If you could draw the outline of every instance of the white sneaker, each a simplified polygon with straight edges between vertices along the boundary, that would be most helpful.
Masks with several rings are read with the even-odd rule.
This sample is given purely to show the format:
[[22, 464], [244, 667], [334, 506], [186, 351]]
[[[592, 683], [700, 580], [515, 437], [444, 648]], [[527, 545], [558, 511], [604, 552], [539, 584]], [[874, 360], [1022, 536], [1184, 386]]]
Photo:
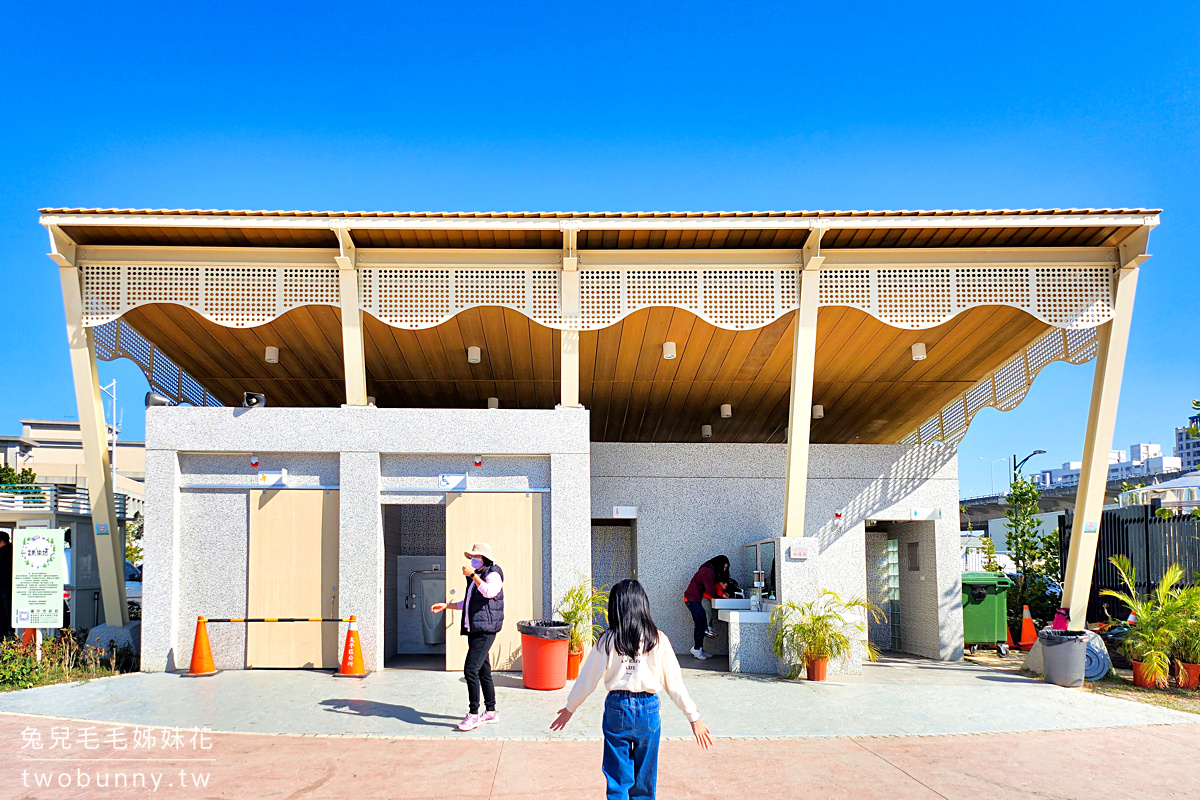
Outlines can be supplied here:
[[694, 648], [689, 652], [698, 660], [706, 660], [712, 657], [701, 649]]

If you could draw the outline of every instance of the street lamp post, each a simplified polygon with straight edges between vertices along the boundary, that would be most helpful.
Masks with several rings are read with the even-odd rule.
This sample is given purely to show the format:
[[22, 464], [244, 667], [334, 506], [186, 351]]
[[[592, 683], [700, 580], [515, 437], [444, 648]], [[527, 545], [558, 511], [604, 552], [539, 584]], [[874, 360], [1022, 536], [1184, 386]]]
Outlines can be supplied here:
[[989, 460], [982, 457], [976, 457], [980, 460], [983, 461], [989, 465], [989, 478], [991, 485], [991, 494], [995, 496], [994, 475], [994, 466], [996, 463], [1003, 462], [1007, 463], [1008, 459], [1004, 458]]
[[1012, 480], [1016, 480], [1019, 474], [1020, 468], [1031, 458], [1036, 455], [1045, 454], [1047, 451], [1040, 449], [1036, 449], [1031, 453], [1019, 462], [1017, 462], [1015, 453], [1012, 457], [1013, 461]]

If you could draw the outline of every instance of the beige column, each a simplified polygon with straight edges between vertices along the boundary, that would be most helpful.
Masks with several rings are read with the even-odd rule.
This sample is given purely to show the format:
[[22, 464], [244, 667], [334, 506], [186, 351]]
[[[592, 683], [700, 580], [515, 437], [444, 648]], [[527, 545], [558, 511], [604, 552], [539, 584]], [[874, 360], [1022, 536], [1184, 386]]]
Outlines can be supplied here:
[[117, 524], [108, 446], [92, 328], [83, 326], [83, 310], [81, 276], [74, 264], [74, 246], [59, 231], [51, 229], [52, 252], [48, 255], [59, 265], [71, 366], [80, 424], [102, 599], [106, 624], [120, 626], [129, 622], [124, 580], [124, 553]]
[[560, 402], [561, 406], [579, 407], [580, 382], [579, 371], [579, 331], [573, 330], [562, 330], [561, 335], [561, 364], [560, 368], [561, 396]]
[[363, 319], [359, 304], [359, 277], [356, 266], [356, 253], [349, 229], [339, 228], [334, 230], [339, 240], [339, 255], [335, 257], [339, 270], [339, 284], [346, 394], [346, 405], [357, 406], [367, 406], [367, 390], [365, 366], [365, 351], [363, 339]]
[[813, 229], [804, 246], [798, 283], [799, 305], [795, 320], [789, 410], [785, 488], [785, 512], [783, 536], [804, 536], [805, 507], [809, 461], [809, 447], [812, 407], [818, 306], [819, 271], [824, 258], [819, 255], [820, 229]]
[[1145, 259], [1144, 249], [1145, 239], [1142, 235], [1140, 253], [1126, 253], [1127, 247], [1121, 247], [1121, 267], [1114, 278], [1114, 314], [1112, 320], [1100, 326], [1097, 336], [1097, 355], [1079, 485], [1077, 491], [1073, 529], [1067, 560], [1064, 587], [1064, 606], [1071, 611], [1070, 627], [1074, 630], [1084, 629], [1098, 539], [1099, 527], [1108, 473], [1108, 454], [1111, 449], [1138, 276], [1137, 264]]

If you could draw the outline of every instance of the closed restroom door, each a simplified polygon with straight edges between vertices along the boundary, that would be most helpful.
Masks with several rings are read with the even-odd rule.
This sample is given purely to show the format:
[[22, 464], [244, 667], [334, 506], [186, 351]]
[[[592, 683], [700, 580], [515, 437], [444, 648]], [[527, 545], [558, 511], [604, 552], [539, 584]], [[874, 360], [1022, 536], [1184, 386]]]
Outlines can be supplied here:
[[[335, 490], [254, 490], [250, 491], [247, 618], [337, 618], [339, 492]], [[337, 668], [339, 664], [338, 622], [272, 622], [246, 624], [246, 667], [273, 668]]]
[[[541, 616], [541, 494], [509, 493], [459, 493], [446, 496], [446, 599], [452, 602], [463, 600], [466, 584], [461, 567], [467, 563], [463, 553], [475, 542], [487, 542], [492, 546], [496, 562], [504, 572], [505, 617], [503, 627], [490, 649], [490, 665], [497, 670], [520, 670], [521, 639], [516, 622]], [[445, 616], [446, 632], [446, 670], [453, 671], [462, 670], [467, 648], [466, 638], [460, 634], [461, 611], [447, 611]]]

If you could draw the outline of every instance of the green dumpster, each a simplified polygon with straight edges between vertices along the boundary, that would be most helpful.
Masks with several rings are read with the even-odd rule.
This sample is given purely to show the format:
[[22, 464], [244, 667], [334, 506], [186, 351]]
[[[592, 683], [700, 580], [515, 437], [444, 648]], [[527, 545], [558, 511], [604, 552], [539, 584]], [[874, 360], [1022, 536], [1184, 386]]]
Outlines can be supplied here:
[[961, 575], [963, 616], [964, 642], [967, 646], [985, 645], [998, 647], [1002, 655], [1007, 652], [1007, 591], [1013, 583], [1004, 573], [985, 572], [966, 572]]

